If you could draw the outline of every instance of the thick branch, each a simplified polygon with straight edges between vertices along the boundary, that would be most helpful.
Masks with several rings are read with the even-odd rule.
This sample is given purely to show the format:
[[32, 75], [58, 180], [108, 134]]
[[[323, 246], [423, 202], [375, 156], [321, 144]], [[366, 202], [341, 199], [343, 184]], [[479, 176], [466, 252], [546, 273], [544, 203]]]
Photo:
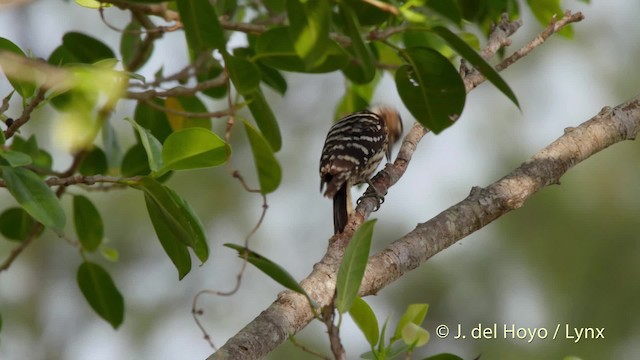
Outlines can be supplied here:
[[[527, 199], [544, 187], [558, 183], [560, 179], [570, 168], [609, 146], [621, 141], [634, 139], [640, 130], [640, 95], [630, 101], [613, 108], [604, 108], [599, 114], [576, 128], [566, 129], [565, 134], [505, 177], [485, 188], [474, 188], [467, 198], [428, 221], [419, 225], [411, 232], [391, 244], [370, 259], [360, 291], [361, 296], [374, 294], [407, 272], [417, 267], [434, 255], [475, 231], [483, 227], [505, 214], [522, 206]], [[301, 295], [286, 291], [280, 294], [276, 301], [208, 359], [258, 359], [270, 352], [276, 346], [303, 328], [313, 318], [306, 299]], [[335, 241], [322, 261], [316, 265], [312, 274], [301, 283], [319, 304], [328, 303], [333, 293], [335, 272], [341, 246]]]
[[605, 148], [624, 140], [634, 140], [640, 129], [640, 95], [633, 99], [614, 108], [605, 107], [600, 113], [576, 128], [565, 129], [565, 134], [506, 176], [485, 188], [473, 188], [470, 195], [462, 201], [452, 206], [425, 223], [419, 225], [411, 232], [388, 246], [381, 252], [371, 257], [360, 292], [362, 296], [374, 294], [407, 272], [417, 267], [434, 255], [507, 213], [520, 207], [533, 195], [544, 187], [559, 183], [560, 179], [569, 169]]
[[[634, 138], [640, 127], [640, 97], [612, 110], [608, 109], [578, 128], [570, 131], [532, 159], [498, 182], [482, 190], [474, 190], [469, 198], [450, 208], [389, 246], [379, 254], [372, 256], [360, 291], [363, 296], [375, 293], [408, 271], [415, 268], [432, 256], [465, 236], [489, 223], [508, 211], [518, 208], [529, 197], [543, 187], [555, 183], [570, 167], [612, 144], [622, 140]], [[208, 359], [257, 359], [264, 356], [289, 337], [304, 328], [313, 318], [306, 298], [296, 293], [283, 292], [273, 304], [232, 338]], [[314, 270], [301, 284], [320, 307], [328, 304], [335, 289], [335, 275], [345, 245], [355, 229], [369, 216], [376, 204], [372, 199], [366, 198], [359, 204], [344, 233], [331, 239], [329, 248], [323, 259], [314, 266]], [[389, 164], [374, 180], [375, 187], [384, 192], [402, 176], [418, 143], [427, 131], [416, 123], [405, 139], [395, 164]], [[495, 28], [504, 35], [491, 38], [483, 55], [488, 58], [500, 47], [508, 44], [505, 38], [514, 32], [521, 24], [507, 24], [506, 28]], [[463, 73], [468, 92], [480, 82], [468, 81], [468, 77], [475, 74]], [[568, 13], [562, 20], [572, 17], [571, 21], [565, 21], [562, 26], [581, 19]], [[554, 32], [558, 30], [558, 23], [552, 24]], [[525, 53], [529, 51], [543, 42], [539, 42]], [[490, 48], [494, 43], [500, 46]], [[513, 63], [506, 62], [505, 67]]]

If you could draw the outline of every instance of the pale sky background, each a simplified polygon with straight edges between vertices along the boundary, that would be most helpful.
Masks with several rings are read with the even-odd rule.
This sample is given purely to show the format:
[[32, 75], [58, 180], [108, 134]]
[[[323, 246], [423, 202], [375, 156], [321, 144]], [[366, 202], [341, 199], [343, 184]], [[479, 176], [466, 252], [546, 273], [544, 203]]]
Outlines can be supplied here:
[[[227, 242], [240, 243], [258, 218], [262, 199], [241, 192], [229, 202], [229, 196], [215, 191], [200, 195], [191, 189], [207, 189], [214, 176], [228, 177], [225, 167], [213, 170], [176, 174], [169, 184], [192, 203], [208, 229], [212, 256], [203, 267], [195, 266], [186, 278], [178, 283], [175, 270], [153, 237], [140, 194], [133, 192], [90, 193], [105, 219], [108, 237], [118, 248], [127, 267], [106, 264], [126, 299], [125, 323], [116, 331], [95, 315], [83, 299], [74, 280], [80, 258], [75, 250], [50, 234], [31, 245], [31, 249], [49, 241], [48, 250], [30, 249], [0, 276], [0, 309], [5, 323], [0, 334], [0, 359], [203, 359], [212, 352], [189, 315], [194, 294], [203, 288], [230, 289], [240, 264], [232, 252], [220, 245]], [[639, 32], [640, 1], [595, 1], [589, 5], [575, 1], [563, 1], [564, 8], [583, 12], [587, 19], [575, 26], [575, 38], [570, 41], [557, 36], [502, 74], [520, 99], [522, 113], [491, 85], [484, 84], [470, 94], [459, 122], [439, 136], [427, 135], [419, 146], [406, 175], [391, 190], [381, 210], [373, 216], [379, 219], [373, 249], [379, 249], [468, 195], [472, 186], [487, 186], [563, 134], [564, 128], [582, 123], [599, 112], [602, 106], [619, 104], [638, 94], [640, 49]], [[335, 105], [345, 90], [342, 74], [316, 75], [287, 74], [290, 90], [284, 98], [267, 90], [267, 97], [279, 119], [285, 142], [277, 157], [283, 165], [283, 181], [280, 189], [269, 197], [269, 210], [264, 223], [252, 241], [252, 248], [282, 265], [299, 280], [305, 277], [324, 252], [332, 228], [331, 203], [320, 195], [317, 168], [320, 150], [334, 113]], [[0, 35], [46, 59], [67, 31], [83, 31], [118, 49], [119, 35], [102, 24], [97, 12], [76, 6], [72, 1], [40, 0], [21, 7], [0, 8]], [[204, 297], [199, 304], [206, 312], [203, 320], [218, 347], [273, 301], [281, 287], [251, 267], [246, 273], [241, 290], [232, 298]], [[505, 319], [529, 324], [548, 317], [543, 294], [537, 291], [536, 278], [508, 257], [503, 262], [505, 290], [499, 297]], [[464, 279], [476, 255], [499, 251], [493, 240], [495, 233], [490, 226], [431, 259], [428, 264], [458, 279], [460, 286], [446, 296], [453, 308], [459, 298], [473, 292], [474, 285]], [[167, 74], [181, 68], [188, 59], [182, 32], [167, 35], [157, 44], [153, 59], [141, 72], [150, 77], [160, 65]], [[373, 101], [397, 105], [408, 129], [414, 121], [399, 99], [391, 79], [384, 78]], [[523, 5], [524, 26], [513, 38], [510, 54], [542, 29]], [[389, 302], [402, 287], [394, 285], [368, 300], [381, 319], [391, 312]], [[344, 335], [351, 358], [367, 350], [363, 338], [350, 321], [345, 321]], [[471, 357], [474, 353], [465, 353], [465, 344], [441, 341], [432, 334], [432, 348]], [[252, 181], [253, 166], [246, 151], [237, 151], [234, 164]], [[130, 114], [132, 103], [125, 103], [112, 120], [131, 140], [131, 131], [121, 118]], [[327, 342], [319, 322], [303, 332], [302, 339]], [[121, 27], [128, 20], [123, 12], [113, 9], [106, 12], [110, 22]], [[66, 168], [70, 157], [59, 150], [56, 169]], [[640, 349], [631, 342], [616, 355], [637, 354]], [[230, 212], [213, 217], [217, 204], [228, 206]], [[9, 92], [8, 82], [0, 79], [0, 97]], [[30, 313], [7, 313], [6, 308], [21, 309]], [[40, 117], [43, 129], [49, 129], [46, 117]], [[1, 245], [0, 254], [5, 254], [11, 246]], [[1, 195], [3, 203], [10, 201], [6, 194]], [[429, 316], [438, 312], [432, 306]]]

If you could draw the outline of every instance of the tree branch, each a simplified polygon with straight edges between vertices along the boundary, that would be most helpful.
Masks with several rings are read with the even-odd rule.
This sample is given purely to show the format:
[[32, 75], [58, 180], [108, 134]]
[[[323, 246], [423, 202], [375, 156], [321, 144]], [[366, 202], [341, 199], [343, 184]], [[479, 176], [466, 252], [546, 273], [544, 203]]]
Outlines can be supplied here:
[[[521, 206], [525, 200], [543, 187], [558, 182], [559, 177], [574, 165], [595, 153], [621, 140], [634, 138], [640, 127], [640, 97], [612, 109], [606, 108], [600, 114], [578, 128], [568, 132], [547, 148], [500, 181], [484, 189], [474, 189], [468, 198], [446, 210], [435, 218], [419, 226], [413, 231], [370, 258], [360, 291], [361, 296], [374, 294], [399, 277], [423, 263], [433, 255], [506, 213]], [[257, 359], [264, 356], [289, 337], [304, 328], [314, 318], [305, 296], [288, 291], [278, 294], [278, 299], [208, 359]], [[366, 219], [376, 206], [374, 199], [364, 198], [360, 202], [343, 233], [331, 238], [327, 252], [308, 277], [300, 283], [315, 302], [323, 307], [329, 304], [335, 289], [335, 276], [346, 244], [357, 227]], [[402, 176], [419, 141], [428, 132], [421, 125], [415, 124], [404, 140], [395, 164], [389, 164], [374, 179], [374, 186], [384, 192]], [[493, 31], [500, 31], [506, 35], [491, 37], [482, 55], [489, 58], [502, 46], [510, 44], [504, 39], [520, 27], [519, 22], [510, 26], [506, 18], [502, 20], [506, 27], [496, 27]], [[466, 77], [477, 75], [473, 72], [462, 72], [468, 92], [478, 84]], [[543, 43], [539, 42], [525, 53]], [[554, 22], [553, 32], [559, 29]], [[505, 68], [513, 63], [505, 63]]]
[[[624, 140], [633, 140], [640, 131], [640, 96], [613, 108], [607, 107], [591, 119], [576, 128], [565, 129], [565, 134], [506, 176], [485, 188], [474, 187], [467, 198], [444, 211], [432, 219], [419, 225], [412, 231], [370, 258], [360, 290], [360, 296], [375, 294], [407, 272], [416, 268], [434, 255], [505, 214], [522, 206], [527, 199], [544, 187], [558, 183], [560, 179], [570, 168], [609, 146]], [[300, 294], [284, 291], [273, 304], [231, 339], [208, 359], [258, 359], [270, 352], [290, 335], [300, 331], [313, 317], [306, 299]], [[331, 244], [327, 253], [321, 262], [315, 265], [312, 274], [303, 281], [302, 285], [319, 304], [327, 304], [333, 295], [335, 274], [343, 248], [336, 240]]]

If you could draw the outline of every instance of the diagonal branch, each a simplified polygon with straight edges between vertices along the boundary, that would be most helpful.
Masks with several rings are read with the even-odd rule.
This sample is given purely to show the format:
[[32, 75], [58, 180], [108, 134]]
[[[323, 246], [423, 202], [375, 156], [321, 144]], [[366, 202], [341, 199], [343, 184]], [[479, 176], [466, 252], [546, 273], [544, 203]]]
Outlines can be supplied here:
[[[413, 231], [370, 258], [360, 291], [361, 295], [374, 294], [407, 272], [417, 267], [433, 255], [506, 213], [521, 206], [525, 200], [543, 187], [555, 183], [570, 167], [609, 146], [625, 139], [633, 139], [640, 128], [640, 97], [612, 109], [606, 109], [590, 121], [567, 133], [532, 159], [501, 180], [484, 189], [472, 191], [470, 197], [446, 210], [435, 218], [419, 226]], [[212, 355], [208, 359], [260, 359], [292, 335], [303, 329], [314, 318], [306, 297], [289, 291], [280, 292], [277, 300]], [[344, 232], [333, 237], [322, 260], [314, 266], [312, 273], [302, 281], [301, 285], [320, 307], [330, 303], [335, 290], [335, 276], [346, 245], [353, 233], [372, 212], [377, 204], [375, 199], [365, 198], [360, 202], [346, 227]], [[385, 192], [403, 175], [420, 140], [429, 131], [415, 123], [404, 141], [394, 164], [389, 164], [373, 179], [376, 188]], [[505, 27], [497, 26], [496, 31], [504, 32], [504, 36], [491, 37], [483, 55], [490, 58], [500, 47], [510, 44], [504, 39], [517, 30], [519, 23], [509, 26], [508, 19], [503, 19]], [[467, 82], [469, 76], [476, 76], [476, 71], [464, 71], [463, 75], [468, 91], [481, 82]], [[563, 19], [563, 26], [571, 22], [564, 19], [573, 15], [567, 13]], [[554, 31], [560, 30], [555, 22]], [[493, 42], [500, 42], [495, 48]], [[512, 64], [506, 63], [505, 68]]]
[[[565, 134], [506, 176], [485, 188], [474, 188], [466, 199], [450, 207], [429, 221], [418, 225], [415, 229], [370, 258], [360, 290], [360, 296], [375, 294], [407, 272], [416, 268], [434, 255], [507, 213], [520, 207], [533, 195], [544, 187], [558, 183], [560, 179], [569, 169], [605, 148], [624, 140], [633, 140], [640, 131], [640, 96], [613, 108], [607, 107], [591, 119], [577, 127], [565, 130]], [[288, 334], [293, 334], [302, 329], [312, 318], [307, 300], [301, 295], [286, 291], [280, 294], [277, 300], [255, 320], [243, 329], [208, 359], [256, 359], [265, 355], [287, 338]], [[338, 259], [325, 257], [322, 262], [316, 264], [311, 275], [301, 283], [317, 302], [323, 304], [329, 300], [333, 291], [335, 271]], [[339, 253], [335, 241], [330, 247], [327, 255]]]
[[407, 272], [416, 268], [437, 253], [509, 212], [518, 209], [532, 196], [542, 188], [559, 183], [561, 177], [574, 166], [608, 147], [624, 140], [634, 140], [640, 130], [640, 95], [613, 108], [604, 107], [599, 114], [577, 127], [565, 129], [565, 134], [539, 152], [503, 178], [484, 188], [474, 187], [467, 198], [445, 210], [427, 222], [420, 224], [412, 231], [388, 246], [382, 251], [370, 258], [360, 292], [361, 296], [374, 294]]

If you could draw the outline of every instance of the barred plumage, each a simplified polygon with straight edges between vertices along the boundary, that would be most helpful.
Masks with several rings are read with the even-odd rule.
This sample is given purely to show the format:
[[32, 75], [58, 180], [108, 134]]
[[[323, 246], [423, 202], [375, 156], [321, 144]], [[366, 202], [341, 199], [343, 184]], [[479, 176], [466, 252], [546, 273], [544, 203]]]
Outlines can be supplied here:
[[384, 156], [390, 161], [392, 145], [399, 140], [403, 130], [400, 116], [396, 110], [390, 107], [379, 106], [371, 109], [354, 113], [341, 119], [330, 128], [322, 152], [320, 162], [321, 192], [326, 183], [325, 197], [333, 198], [334, 214], [334, 232], [338, 233], [343, 231], [348, 219], [348, 212], [347, 207], [350, 203], [350, 188], [355, 185], [369, 181]]

